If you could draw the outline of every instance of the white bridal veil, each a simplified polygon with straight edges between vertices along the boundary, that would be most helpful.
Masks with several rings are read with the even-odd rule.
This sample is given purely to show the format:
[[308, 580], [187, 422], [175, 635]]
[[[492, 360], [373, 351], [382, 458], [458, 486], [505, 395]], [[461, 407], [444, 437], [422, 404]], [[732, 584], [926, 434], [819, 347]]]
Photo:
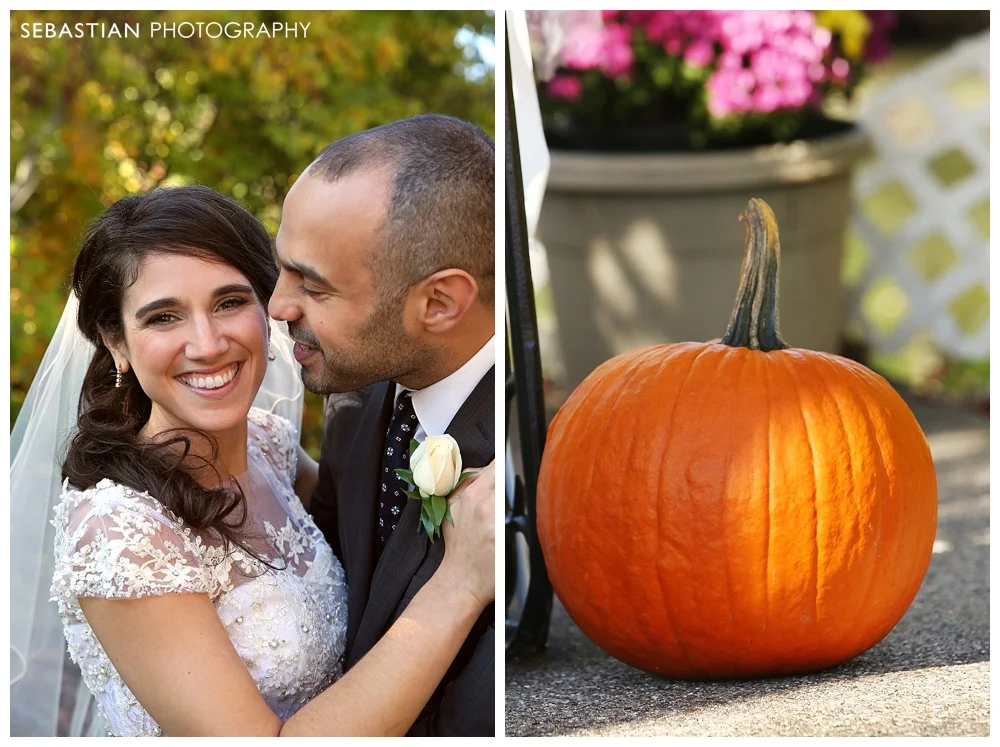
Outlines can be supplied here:
[[[84, 376], [95, 351], [79, 331], [76, 322], [78, 300], [71, 294], [11, 433], [10, 517], [11, 523], [11, 613], [10, 646], [11, 670], [10, 713], [11, 736], [82, 736], [103, 734], [104, 726], [76, 666], [69, 659], [55, 603], [48, 600], [54, 563], [52, 513], [62, 491], [61, 465], [77, 415], [78, 400]], [[287, 417], [300, 433], [304, 391], [285, 323], [271, 320], [271, 346], [276, 358], [271, 360], [254, 405]]]

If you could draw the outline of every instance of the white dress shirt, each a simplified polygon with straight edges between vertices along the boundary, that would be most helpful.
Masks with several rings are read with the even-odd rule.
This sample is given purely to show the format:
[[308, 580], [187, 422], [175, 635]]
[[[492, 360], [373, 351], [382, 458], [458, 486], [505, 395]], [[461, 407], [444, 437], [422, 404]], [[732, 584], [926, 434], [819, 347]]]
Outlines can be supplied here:
[[[466, 400], [486, 373], [495, 365], [495, 336], [491, 336], [481, 349], [460, 368], [449, 376], [420, 390], [411, 390], [411, 399], [419, 424], [414, 434], [416, 440], [421, 443], [426, 435], [442, 435]], [[404, 388], [397, 383], [395, 395], [397, 399]]]

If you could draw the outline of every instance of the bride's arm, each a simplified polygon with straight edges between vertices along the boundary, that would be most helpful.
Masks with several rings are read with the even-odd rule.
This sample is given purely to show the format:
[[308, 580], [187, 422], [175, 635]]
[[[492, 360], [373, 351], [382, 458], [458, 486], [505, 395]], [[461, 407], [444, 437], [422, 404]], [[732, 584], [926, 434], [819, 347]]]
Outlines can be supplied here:
[[445, 524], [446, 553], [438, 570], [374, 648], [341, 679], [311, 701], [284, 724], [268, 707], [230, 640], [207, 594], [176, 594], [125, 600], [81, 598], [79, 602], [89, 623], [127, 686], [167, 735], [403, 735], [437, 687], [483, 608], [493, 599], [494, 497], [494, 468], [492, 464], [451, 504], [456, 530]]
[[294, 487], [295, 492], [305, 509], [309, 510], [311, 497], [318, 483], [319, 477], [319, 463], [309, 455], [302, 446], [298, 444], [297, 466]]
[[492, 462], [469, 485], [461, 499], [451, 502], [455, 529], [444, 523], [446, 550], [442, 564], [376, 645], [336, 683], [291, 717], [281, 730], [281, 736], [335, 735], [405, 735], [442, 679], [482, 611], [494, 599], [494, 506], [495, 466]]

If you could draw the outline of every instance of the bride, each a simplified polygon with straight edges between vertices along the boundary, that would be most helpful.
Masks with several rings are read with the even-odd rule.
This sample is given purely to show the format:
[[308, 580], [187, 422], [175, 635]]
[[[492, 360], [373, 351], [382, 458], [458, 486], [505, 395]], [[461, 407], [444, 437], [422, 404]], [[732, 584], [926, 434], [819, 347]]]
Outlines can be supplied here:
[[[492, 467], [451, 504], [455, 527], [445, 524], [446, 553], [438, 570], [372, 651], [341, 678], [347, 619], [345, 574], [306, 510], [318, 467], [296, 442], [302, 390], [286, 336], [264, 311], [278, 276], [265, 229], [238, 204], [204, 187], [181, 187], [125, 198], [112, 206], [90, 227], [73, 270], [73, 295], [12, 434], [12, 557], [31, 558], [30, 549], [47, 541], [29, 531], [49, 484], [53, 485], [54, 566], [51, 575], [32, 584], [31, 563], [12, 577], [12, 733], [56, 734], [55, 707], [74, 712], [58, 733], [108, 732], [115, 736], [404, 734], [438, 684], [479, 614], [493, 598]], [[31, 602], [35, 586], [48, 582], [68, 651], [82, 678], [74, 694], [60, 650], [54, 650], [53, 611]], [[61, 433], [59, 421], [71, 416], [79, 396], [72, 434]], [[61, 485], [53, 467], [62, 452]], [[87, 372], [70, 384], [82, 360]], [[68, 450], [56, 452], [68, 434]]]

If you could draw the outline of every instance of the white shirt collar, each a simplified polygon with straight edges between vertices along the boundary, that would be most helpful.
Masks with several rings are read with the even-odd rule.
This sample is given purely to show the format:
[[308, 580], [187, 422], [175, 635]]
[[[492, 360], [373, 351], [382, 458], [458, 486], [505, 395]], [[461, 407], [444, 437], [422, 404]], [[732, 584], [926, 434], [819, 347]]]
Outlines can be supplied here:
[[[494, 366], [496, 353], [494, 343], [495, 336], [491, 336], [481, 349], [460, 368], [449, 376], [423, 389], [412, 392], [412, 403], [421, 427], [426, 435], [442, 435], [466, 400], [486, 373]], [[396, 398], [403, 389], [398, 383], [396, 389]]]

